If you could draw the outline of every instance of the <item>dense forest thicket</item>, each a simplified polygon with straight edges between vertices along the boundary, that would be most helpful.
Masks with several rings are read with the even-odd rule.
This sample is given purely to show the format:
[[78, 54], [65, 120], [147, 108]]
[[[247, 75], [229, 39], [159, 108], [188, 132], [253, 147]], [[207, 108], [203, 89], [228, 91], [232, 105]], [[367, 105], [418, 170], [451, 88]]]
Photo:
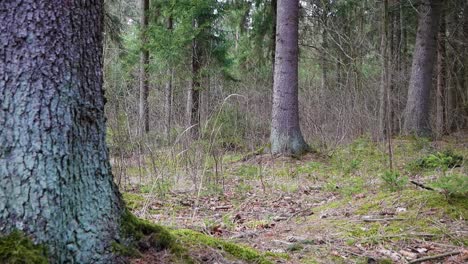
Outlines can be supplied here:
[[[186, 138], [207, 140], [215, 134], [217, 142], [227, 149], [255, 150], [269, 141], [272, 101], [273, 63], [276, 32], [274, 28], [276, 1], [259, 0], [217, 1], [151, 1], [145, 9], [145, 20], [141, 18], [143, 11], [139, 2], [108, 0], [106, 44], [106, 89], [109, 100], [108, 111], [111, 144], [114, 153], [131, 152], [132, 146], [144, 138], [157, 146], [167, 146]], [[389, 130], [394, 135], [405, 133], [405, 119], [408, 129], [424, 118], [424, 131], [415, 131], [420, 134], [440, 136], [467, 127], [467, 85], [466, 48], [468, 21], [465, 1], [450, 0], [434, 5], [436, 14], [431, 16], [431, 1], [348, 1], [300, 1], [299, 60], [299, 103], [302, 131], [305, 138], [313, 147], [326, 149], [364, 135], [380, 138]], [[424, 35], [424, 23], [433, 23], [431, 31]], [[420, 85], [424, 90], [409, 93], [409, 88]], [[427, 73], [416, 77], [420, 67]], [[431, 46], [430, 51], [421, 50], [420, 46]], [[144, 137], [139, 131], [138, 127], [145, 127]], [[190, 133], [182, 133], [191, 126]], [[412, 64], [415, 72], [412, 80]]]

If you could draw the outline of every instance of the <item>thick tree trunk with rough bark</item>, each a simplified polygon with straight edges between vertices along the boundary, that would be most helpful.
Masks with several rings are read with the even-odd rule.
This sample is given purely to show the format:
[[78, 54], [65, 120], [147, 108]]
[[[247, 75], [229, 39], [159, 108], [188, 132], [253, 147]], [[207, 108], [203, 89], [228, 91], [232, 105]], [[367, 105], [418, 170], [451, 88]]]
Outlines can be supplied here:
[[427, 136], [431, 134], [430, 120], [430, 93], [432, 85], [432, 80], [436, 51], [436, 42], [440, 15], [441, 3], [435, 0], [421, 0], [419, 8], [419, 17], [418, 28], [416, 38], [416, 42], [413, 55], [413, 60], [407, 100], [405, 112], [405, 118], [403, 130], [405, 134], [414, 134], [422, 136]]
[[149, 62], [149, 51], [145, 46], [147, 42], [147, 32], [149, 17], [149, 0], [141, 0], [141, 20], [140, 24], [141, 28], [141, 43], [142, 47], [140, 53], [140, 71], [139, 112], [139, 121], [140, 137], [145, 133], [149, 132], [149, 107], [148, 103], [149, 89], [148, 68]]
[[102, 84], [102, 61], [103, 1], [95, 0], [80, 1], [34, 0], [12, 1], [0, 1], [0, 232], [5, 234], [17, 229], [27, 234], [36, 242], [48, 245], [51, 263], [115, 263], [111, 248], [111, 242], [118, 238], [120, 217], [124, 208], [112, 178], [105, 138], [104, 98]]
[[304, 140], [300, 129], [299, 120], [298, 97], [298, 38], [299, 4], [299, 0], [278, 0], [277, 25], [277, 32], [276, 51], [274, 81], [273, 102], [271, 132], [271, 151], [275, 154], [299, 155], [309, 150], [308, 146]]

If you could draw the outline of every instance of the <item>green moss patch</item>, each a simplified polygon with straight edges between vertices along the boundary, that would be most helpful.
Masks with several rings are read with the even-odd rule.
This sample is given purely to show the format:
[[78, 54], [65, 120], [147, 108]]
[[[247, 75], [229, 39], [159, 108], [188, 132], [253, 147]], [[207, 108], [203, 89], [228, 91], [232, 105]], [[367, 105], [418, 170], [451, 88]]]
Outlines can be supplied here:
[[280, 258], [287, 258], [288, 256], [284, 254], [265, 253], [265, 254], [260, 253], [249, 247], [229, 242], [206, 235], [190, 230], [184, 229], [172, 231], [172, 234], [180, 241], [184, 244], [191, 245], [195, 245], [197, 244], [219, 249], [223, 251], [228, 253], [234, 257], [251, 263], [267, 264], [274, 263], [271, 259]]
[[153, 249], [160, 250], [168, 249], [179, 259], [183, 259], [185, 263], [192, 263], [186, 252], [176, 241], [174, 237], [169, 230], [163, 227], [138, 218], [135, 216], [127, 209], [122, 216], [121, 229], [122, 235], [130, 242], [122, 243], [114, 242], [112, 246], [115, 253], [123, 256], [132, 257], [137, 257], [141, 256], [143, 252], [151, 248]]
[[140, 208], [143, 206], [145, 199], [141, 195], [127, 192], [122, 194], [124, 200], [127, 207], [132, 210], [139, 208]]
[[41, 245], [36, 245], [27, 237], [18, 231], [14, 231], [6, 236], [0, 236], [0, 263], [11, 264], [48, 264], [47, 251], [45, 247]]
[[138, 218], [131, 213], [126, 209], [122, 217], [121, 229], [124, 235], [134, 238], [136, 240], [141, 240], [149, 236], [150, 238], [151, 246], [155, 247], [158, 249], [164, 249], [171, 248], [174, 244], [175, 240], [174, 239], [168, 230], [163, 227]]

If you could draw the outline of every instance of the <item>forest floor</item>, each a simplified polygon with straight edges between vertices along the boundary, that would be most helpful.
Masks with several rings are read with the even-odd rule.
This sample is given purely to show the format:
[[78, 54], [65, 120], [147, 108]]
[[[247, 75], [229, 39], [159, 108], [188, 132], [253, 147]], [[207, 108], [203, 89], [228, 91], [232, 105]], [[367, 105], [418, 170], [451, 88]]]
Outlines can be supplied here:
[[[196, 182], [202, 188], [195, 192], [193, 182], [180, 180], [167, 184], [150, 180], [143, 184], [128, 185], [124, 190], [124, 197], [128, 206], [137, 216], [174, 229], [191, 229], [207, 235], [250, 247], [259, 252], [268, 252], [265, 263], [468, 263], [468, 257], [468, 161], [468, 136], [464, 134], [432, 142], [422, 139], [395, 139], [393, 143], [395, 174], [388, 171], [386, 147], [364, 138], [325, 154], [309, 154], [299, 159], [272, 156], [267, 154], [246, 156], [234, 153], [224, 155], [222, 168], [214, 169], [211, 164], [200, 175]], [[214, 239], [200, 248], [195, 240], [190, 246], [191, 258], [200, 263], [258, 263], [247, 258], [233, 258]], [[169, 252], [158, 252], [158, 258], [171, 264]], [[151, 263], [143, 258], [133, 263]], [[126, 170], [131, 174], [134, 169]]]

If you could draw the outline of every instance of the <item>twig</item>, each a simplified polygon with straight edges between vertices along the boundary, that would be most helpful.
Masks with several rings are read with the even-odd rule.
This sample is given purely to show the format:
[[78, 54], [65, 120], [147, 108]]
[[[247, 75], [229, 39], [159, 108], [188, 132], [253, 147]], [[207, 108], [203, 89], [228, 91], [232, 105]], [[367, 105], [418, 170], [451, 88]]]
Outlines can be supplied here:
[[437, 259], [446, 257], [451, 256], [457, 255], [461, 253], [461, 251], [453, 251], [455, 252], [451, 252], [437, 255], [429, 256], [413, 260], [408, 263], [409, 264], [420, 263], [425, 261]]
[[390, 221], [402, 221], [407, 219], [403, 218], [377, 218], [373, 219], [369, 218], [371, 219], [363, 219], [360, 221], [369, 222], [373, 222]]
[[434, 245], [437, 245], [442, 247], [451, 248], [459, 248], [458, 246], [447, 244], [440, 243], [432, 241], [428, 241], [417, 239], [416, 240], [416, 241], [422, 244], [422, 243], [426, 243]]

